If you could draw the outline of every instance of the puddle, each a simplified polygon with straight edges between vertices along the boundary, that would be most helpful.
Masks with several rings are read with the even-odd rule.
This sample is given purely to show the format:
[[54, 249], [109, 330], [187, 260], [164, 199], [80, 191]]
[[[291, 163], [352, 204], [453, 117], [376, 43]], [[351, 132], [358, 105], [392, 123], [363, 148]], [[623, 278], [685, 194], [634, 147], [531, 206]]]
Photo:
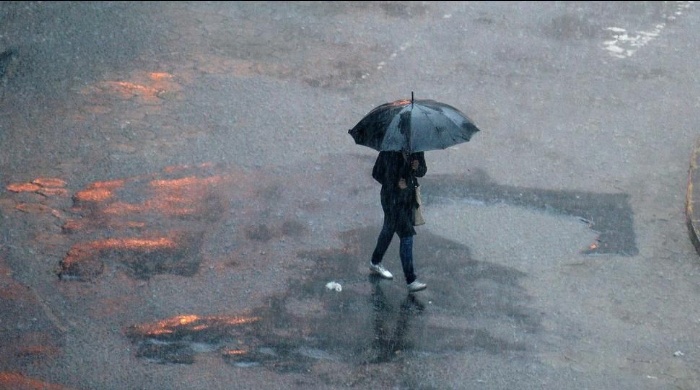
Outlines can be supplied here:
[[[360, 378], [380, 379], [385, 366], [400, 367], [432, 357], [439, 359], [460, 352], [492, 355], [519, 355], [533, 349], [542, 326], [540, 312], [532, 307], [524, 282], [530, 269], [519, 264], [495, 260], [484, 253], [497, 254], [498, 239], [516, 249], [521, 246], [513, 236], [494, 239], [491, 247], [465, 239], [465, 230], [420, 229], [414, 251], [418, 276], [428, 284], [428, 290], [409, 296], [401, 276], [397, 238], [391, 244], [384, 264], [398, 276], [392, 281], [378, 280], [368, 275], [368, 262], [379, 231], [378, 208], [357, 207], [377, 198], [379, 189], [368, 184], [371, 179], [337, 174], [345, 170], [346, 161], [319, 168], [301, 167], [297, 173], [267, 171], [239, 172], [209, 165], [167, 168], [160, 172], [88, 184], [69, 197], [63, 194], [36, 195], [41, 188], [70, 188], [62, 182], [44, 180], [10, 185], [10, 196], [43, 196], [35, 213], [12, 211], [28, 220], [42, 214], [62, 223], [60, 233], [68, 245], [67, 254], [57, 260], [65, 292], [73, 291], [88, 313], [103, 313], [105, 323], [124, 323], [121, 335], [132, 343], [131, 353], [142, 363], [194, 365], [204, 356], [217, 358], [230, 367], [271, 370], [278, 373], [313, 373], [329, 383], [347, 383], [338, 366], [368, 369]], [[552, 227], [551, 217], [578, 221], [575, 229], [555, 231], [563, 237], [574, 237], [586, 231], [601, 245], [584, 250], [584, 255], [604, 253], [631, 255], [637, 252], [628, 195], [564, 192], [501, 186], [478, 174], [427, 177], [422, 180], [425, 207], [437, 217], [441, 211], [453, 216], [476, 209], [498, 229], [491, 217], [506, 208], [502, 223], [519, 214], [523, 230], [529, 220]], [[110, 296], [110, 291], [136, 295], [107, 311], [93, 310], [104, 302], [120, 302], [121, 296]], [[576, 254], [579, 241], [565, 239], [555, 245]], [[100, 287], [101, 299], [85, 298], [79, 293]], [[5, 254], [12, 264], [19, 264], [20, 255], [9, 247]], [[372, 158], [362, 157], [358, 164], [371, 166]], [[306, 185], [280, 187], [282, 180]], [[152, 320], [129, 324], [135, 316]], [[307, 188], [343, 188], [334, 192]], [[539, 249], [535, 245], [529, 249], [534, 258]], [[342, 288], [327, 288], [331, 280]], [[231, 287], [231, 281], [240, 282], [244, 287]], [[84, 289], [76, 281], [88, 281]]]
[[486, 205], [506, 204], [537, 211], [579, 218], [598, 234], [595, 244], [583, 250], [584, 254], [613, 254], [625, 256], [633, 256], [639, 253], [636, 243], [632, 208], [629, 202], [629, 195], [622, 193], [597, 193], [578, 191], [560, 191], [531, 188], [514, 187], [495, 183], [482, 171], [469, 175], [438, 175], [426, 176], [422, 181], [423, 185], [422, 194], [427, 207], [432, 203], [446, 203], [460, 201], [476, 202]]
[[[524, 274], [511, 268], [472, 260], [467, 246], [430, 234], [424, 234], [421, 248], [416, 248], [416, 257], [421, 259], [418, 270], [430, 284], [425, 294], [407, 294], [405, 285], [401, 280], [385, 281], [368, 274], [365, 265], [372, 248], [367, 244], [376, 240], [376, 228], [364, 228], [343, 233], [344, 248], [336, 250], [299, 252], [298, 256], [312, 260], [316, 266], [294, 283], [289, 290], [271, 297], [264, 306], [253, 309], [246, 315], [221, 316], [205, 318], [189, 315], [132, 326], [125, 333], [138, 348], [137, 356], [148, 361], [173, 364], [194, 364], [198, 354], [214, 351], [227, 363], [237, 367], [263, 367], [279, 372], [306, 372], [321, 362], [355, 365], [387, 363], [419, 358], [426, 355], [437, 356], [468, 350], [500, 353], [526, 350], [527, 344], [506, 335], [515, 332], [532, 333], [540, 328], [538, 315], [527, 310], [528, 297], [518, 282]], [[393, 242], [386, 257], [387, 266], [398, 267], [398, 247]], [[337, 280], [343, 287], [341, 291], [329, 290], [324, 281]]]
[[[148, 361], [169, 364], [195, 364], [199, 353], [217, 353], [226, 363], [243, 368], [264, 368], [280, 372], [306, 372], [320, 366], [339, 364], [358, 366], [370, 364], [385, 364], [467, 351], [492, 354], [519, 353], [530, 349], [529, 341], [541, 328], [540, 313], [529, 308], [529, 298], [520, 281], [527, 274], [512, 266], [477, 260], [463, 240], [446, 238], [427, 230], [420, 231], [419, 243], [414, 249], [418, 274], [430, 285], [424, 293], [408, 295], [400, 276], [390, 282], [369, 276], [366, 267], [379, 226], [348, 230], [340, 234], [342, 245], [341, 249], [299, 250], [296, 256], [312, 262], [313, 266], [303, 273], [298, 274], [287, 291], [272, 294], [264, 305], [251, 309], [246, 316], [257, 319], [244, 324], [229, 321], [222, 325], [213, 319], [179, 325], [174, 319], [165, 320], [172, 327], [166, 332], [127, 332], [132, 342], [138, 345], [138, 356]], [[562, 192], [501, 186], [477, 177], [439, 177], [423, 180], [427, 207], [443, 207], [446, 201], [461, 202], [466, 206], [490, 209], [502, 205], [523, 208], [523, 212], [565, 217], [578, 223], [569, 233], [575, 236], [586, 230], [598, 239], [601, 246], [586, 248], [582, 254], [611, 253], [630, 255], [636, 252], [631, 213], [627, 195]], [[269, 244], [280, 236], [265, 225], [249, 225], [245, 235], [248, 240]], [[386, 265], [400, 274], [397, 239], [386, 254]], [[135, 325], [133, 329], [151, 329], [155, 324]], [[329, 280], [337, 283], [341, 289], [328, 289]]]

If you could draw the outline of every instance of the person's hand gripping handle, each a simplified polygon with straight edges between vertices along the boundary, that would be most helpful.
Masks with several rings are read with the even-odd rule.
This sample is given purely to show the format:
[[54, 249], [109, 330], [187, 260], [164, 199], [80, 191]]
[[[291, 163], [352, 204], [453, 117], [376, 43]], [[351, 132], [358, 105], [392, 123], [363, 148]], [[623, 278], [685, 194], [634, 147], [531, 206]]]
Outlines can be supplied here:
[[[398, 187], [403, 190], [407, 188], [407, 184], [405, 179], [401, 177], [398, 183]], [[414, 171], [418, 169], [419, 165], [419, 161], [414, 159], [414, 160], [411, 161], [411, 167]]]

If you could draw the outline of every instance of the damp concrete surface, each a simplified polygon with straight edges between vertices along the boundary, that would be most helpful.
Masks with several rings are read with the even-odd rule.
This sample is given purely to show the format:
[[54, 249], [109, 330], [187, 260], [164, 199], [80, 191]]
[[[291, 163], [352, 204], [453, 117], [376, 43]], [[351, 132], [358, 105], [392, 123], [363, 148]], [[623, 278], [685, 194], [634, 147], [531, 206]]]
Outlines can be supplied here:
[[[0, 388], [25, 389], [697, 389], [700, 385], [700, 305], [698, 301], [700, 263], [688, 236], [683, 210], [689, 159], [696, 132], [699, 9], [693, 2], [653, 3], [345, 2], [3, 2], [0, 13]], [[382, 221], [378, 186], [370, 174], [377, 152], [355, 144], [347, 131], [375, 106], [413, 94], [459, 107], [481, 130], [470, 142], [425, 154], [429, 172], [420, 180], [427, 223], [417, 228], [414, 250], [416, 272], [428, 289], [409, 295], [401, 270], [396, 237], [383, 261], [395, 278], [388, 281], [369, 274], [368, 264]]]

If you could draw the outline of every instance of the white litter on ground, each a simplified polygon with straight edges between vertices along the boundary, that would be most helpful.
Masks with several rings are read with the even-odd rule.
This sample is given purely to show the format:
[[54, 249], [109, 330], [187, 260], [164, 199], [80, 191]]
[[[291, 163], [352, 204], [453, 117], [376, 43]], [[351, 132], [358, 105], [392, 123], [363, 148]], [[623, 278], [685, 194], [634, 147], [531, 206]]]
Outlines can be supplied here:
[[342, 291], [342, 286], [338, 283], [334, 281], [332, 281], [326, 284], [326, 288], [330, 290], [334, 290], [338, 292]]

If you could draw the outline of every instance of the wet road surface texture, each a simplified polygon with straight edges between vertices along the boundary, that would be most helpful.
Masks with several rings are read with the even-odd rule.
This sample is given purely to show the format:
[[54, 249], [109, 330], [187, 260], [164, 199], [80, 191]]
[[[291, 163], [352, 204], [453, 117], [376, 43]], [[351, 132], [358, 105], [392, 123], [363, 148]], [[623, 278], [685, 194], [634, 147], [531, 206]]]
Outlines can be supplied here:
[[[586, 146], [597, 141], [570, 136], [575, 154], [555, 150], [559, 139], [531, 126], [506, 141], [488, 135], [510, 128], [521, 109], [534, 116], [542, 102], [513, 98], [519, 94], [548, 95], [538, 87], [510, 94], [532, 81], [527, 72], [546, 78], [567, 68], [550, 57], [541, 63], [524, 54], [494, 48], [495, 58], [429, 64], [433, 47], [405, 29], [407, 23], [444, 41], [454, 57], [471, 28], [480, 27], [473, 40], [486, 42], [498, 31], [500, 41], [518, 40], [509, 34], [525, 25], [564, 47], [606, 41], [592, 52], [622, 61], [649, 43], [606, 42], [610, 20], [640, 24], [690, 12], [688, 3], [628, 6], [578, 3], [553, 7], [529, 5], [520, 17], [497, 3], [338, 2], [334, 3], [1, 3], [0, 192], [0, 389], [382, 388], [411, 389], [595, 388], [612, 389], [696, 388], [700, 380], [697, 305], [676, 310], [699, 285], [679, 277], [699, 271], [691, 260], [680, 266], [669, 261], [695, 259], [694, 250], [673, 219], [673, 206], [647, 206], [626, 177], [641, 173], [615, 170], [629, 153]], [[431, 98], [462, 96], [452, 89], [457, 77], [473, 77], [470, 88], [484, 90], [466, 108], [484, 131], [459, 148], [427, 153], [429, 172], [421, 181], [428, 224], [417, 229], [414, 253], [419, 278], [428, 283], [428, 290], [409, 295], [402, 279], [396, 238], [384, 259], [395, 280], [380, 280], [368, 273], [368, 263], [382, 222], [378, 187], [370, 175], [376, 153], [352, 144], [347, 130], [371, 108], [415, 87], [383, 71], [394, 66], [422, 76], [418, 86], [441, 85]], [[425, 53], [417, 61], [391, 62], [412, 50]], [[457, 34], [448, 27], [458, 16], [471, 22]], [[507, 176], [516, 158], [526, 167], [519, 175]], [[579, 184], [598, 170], [603, 172], [588, 186]], [[622, 67], [625, 78], [642, 70]], [[658, 268], [639, 258], [660, 260]], [[673, 174], [686, 167], [670, 164]], [[659, 197], [674, 197], [654, 188]]]

